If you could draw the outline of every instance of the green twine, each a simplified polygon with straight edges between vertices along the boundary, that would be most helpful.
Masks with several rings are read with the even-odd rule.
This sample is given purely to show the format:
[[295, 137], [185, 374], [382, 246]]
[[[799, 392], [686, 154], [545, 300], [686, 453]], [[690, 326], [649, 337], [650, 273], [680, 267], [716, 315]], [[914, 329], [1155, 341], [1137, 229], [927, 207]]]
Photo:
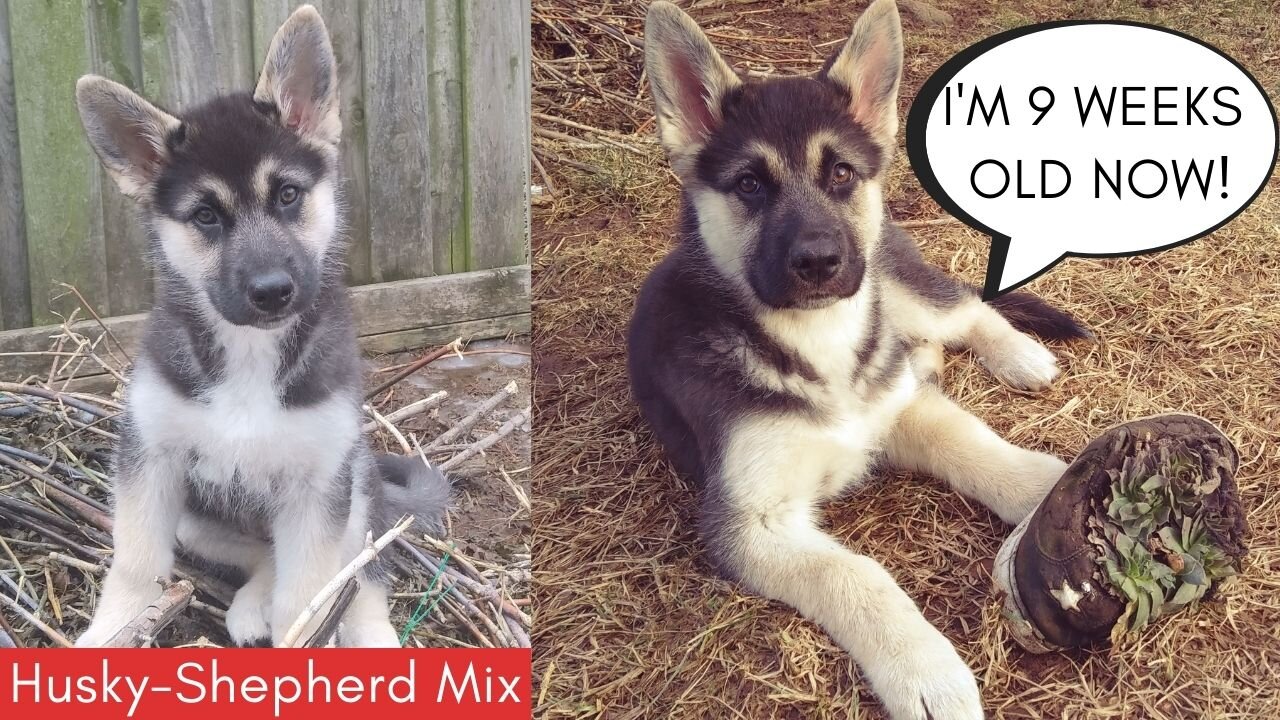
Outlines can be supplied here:
[[446, 593], [442, 591], [436, 595], [430, 604], [426, 605], [427, 598], [431, 595], [439, 583], [449, 560], [452, 549], [452, 545], [450, 550], [445, 552], [428, 588], [419, 601], [400, 636], [399, 641], [400, 646], [403, 647], [414, 629], [429, 617]]

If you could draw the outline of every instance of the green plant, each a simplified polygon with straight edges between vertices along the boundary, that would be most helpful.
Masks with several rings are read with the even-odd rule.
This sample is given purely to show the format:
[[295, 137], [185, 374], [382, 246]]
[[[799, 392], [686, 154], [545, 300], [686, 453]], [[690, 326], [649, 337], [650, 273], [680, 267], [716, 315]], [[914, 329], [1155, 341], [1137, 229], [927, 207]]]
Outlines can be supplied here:
[[1129, 631], [1135, 632], [1163, 613], [1168, 590], [1174, 583], [1175, 574], [1171, 568], [1154, 557], [1145, 546], [1121, 532], [1112, 531], [1110, 545], [1104, 545], [1104, 555], [1101, 561], [1111, 582], [1129, 602], [1126, 610], [1116, 625], [1120, 632]]
[[1172, 485], [1167, 477], [1158, 473], [1147, 473], [1136, 455], [1126, 458], [1121, 469], [1107, 471], [1112, 480], [1112, 497], [1107, 509], [1107, 516], [1114, 522], [1130, 537], [1143, 540], [1158, 527], [1167, 523], [1172, 509], [1168, 491]]
[[1127, 633], [1136, 633], [1153, 620], [1202, 599], [1214, 582], [1236, 574], [1230, 557], [1215, 545], [1212, 534], [1201, 516], [1204, 497], [1217, 490], [1221, 482], [1214, 462], [1207, 462], [1184, 448], [1174, 451], [1165, 443], [1156, 448], [1143, 442], [1118, 470], [1108, 470], [1111, 494], [1090, 519], [1091, 541], [1100, 549], [1098, 564], [1118, 594], [1127, 601], [1126, 609], [1116, 624], [1111, 637], [1116, 640]]

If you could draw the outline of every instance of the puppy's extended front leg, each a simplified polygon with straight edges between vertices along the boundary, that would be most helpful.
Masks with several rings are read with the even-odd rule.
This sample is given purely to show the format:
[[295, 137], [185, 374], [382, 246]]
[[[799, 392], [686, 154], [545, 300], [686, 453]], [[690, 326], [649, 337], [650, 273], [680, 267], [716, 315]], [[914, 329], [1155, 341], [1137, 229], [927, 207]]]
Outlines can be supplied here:
[[182, 513], [185, 495], [180, 480], [182, 469], [162, 458], [140, 454], [134, 457], [122, 457], [117, 470], [113, 516], [113, 562], [104, 582], [101, 596], [89, 627], [75, 643], [82, 647], [100, 647], [159, 596], [161, 588], [156, 582], [157, 577], [167, 579], [172, 571], [178, 520]]
[[982, 503], [1010, 524], [1016, 524], [1032, 511], [1059, 479], [1067, 466], [1062, 460], [1046, 454], [1017, 447], [1001, 438], [984, 423], [946, 397], [936, 387], [924, 386], [900, 416], [889, 437], [885, 459], [892, 465], [904, 469], [922, 472], [944, 480], [959, 492]]
[[853, 657], [894, 720], [936, 718], [964, 720], [984, 717], [974, 676], [947, 639], [931, 625], [885, 569], [873, 559], [853, 553], [813, 525], [811, 506], [788, 503], [769, 507], [739, 508], [727, 514], [713, 510], [709, 525], [718, 528], [710, 538], [725, 570], [756, 593], [788, 604], [824, 628]]
[[727, 574], [763, 596], [786, 603], [820, 625], [853, 657], [895, 720], [935, 718], [966, 720], [983, 716], [975, 678], [949, 641], [925, 619], [913, 602], [876, 560], [853, 553], [815, 526], [815, 501], [836, 491], [828, 485], [833, 467], [856, 476], [870, 456], [851, 446], [803, 443], [814, 429], [766, 420], [742, 425], [731, 433], [717, 471], [703, 494], [702, 533], [714, 558]]

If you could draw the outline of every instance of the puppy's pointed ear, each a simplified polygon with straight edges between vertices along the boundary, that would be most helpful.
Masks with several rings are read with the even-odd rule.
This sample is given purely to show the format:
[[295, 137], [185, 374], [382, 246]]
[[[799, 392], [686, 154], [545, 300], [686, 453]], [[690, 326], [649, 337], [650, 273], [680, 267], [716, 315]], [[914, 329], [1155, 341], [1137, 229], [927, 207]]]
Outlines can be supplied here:
[[897, 99], [902, 70], [903, 48], [900, 17], [894, 0], [875, 0], [859, 18], [849, 39], [838, 53], [828, 60], [820, 75], [838, 85], [850, 95], [850, 112], [853, 118], [879, 142], [890, 147], [894, 145], [898, 124]]
[[255, 101], [274, 104], [278, 111], [281, 124], [302, 136], [337, 146], [341, 133], [336, 62], [327, 30], [319, 13], [311, 5], [303, 5], [294, 11], [273, 37], [254, 94]]
[[653, 2], [647, 13], [645, 35], [645, 61], [655, 103], [660, 138], [678, 175], [691, 170], [689, 163], [722, 121], [722, 103], [726, 95], [742, 83], [717, 52], [694, 20], [670, 2]]
[[179, 131], [181, 124], [178, 119], [157, 108], [125, 86], [99, 76], [87, 75], [80, 78], [76, 87], [77, 106], [90, 144], [108, 172], [124, 194], [137, 198], [145, 195], [145, 188], [156, 179], [169, 155], [168, 141], [172, 133]]

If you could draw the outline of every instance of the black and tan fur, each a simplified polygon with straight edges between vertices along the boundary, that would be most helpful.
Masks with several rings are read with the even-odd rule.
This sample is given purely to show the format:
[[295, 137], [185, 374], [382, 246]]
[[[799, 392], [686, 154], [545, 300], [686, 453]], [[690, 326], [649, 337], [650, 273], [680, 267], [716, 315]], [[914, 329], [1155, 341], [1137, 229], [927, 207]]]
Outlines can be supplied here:
[[[427, 528], [439, 525], [449, 490], [443, 477], [417, 460], [373, 455], [362, 435], [361, 361], [343, 275], [346, 247], [341, 232], [339, 149], [341, 127], [335, 61], [325, 26], [315, 9], [303, 5], [281, 27], [271, 44], [256, 90], [217, 97], [175, 115], [160, 109], [118, 83], [91, 75], [78, 81], [76, 97], [88, 139], [110, 175], [137, 203], [155, 277], [155, 302], [127, 392], [125, 419], [115, 457], [114, 558], [91, 624], [77, 644], [102, 645], [160, 594], [155, 579], [170, 576], [176, 551], [242, 571], [246, 578], [227, 612], [228, 632], [236, 644], [280, 643], [306, 604], [364, 545], [367, 532], [381, 533], [403, 513], [413, 513]], [[339, 634], [343, 645], [396, 646], [397, 634], [389, 622], [385, 579], [370, 566]]]
[[854, 657], [894, 718], [977, 718], [983, 715], [974, 677], [946, 638], [931, 626], [879, 562], [850, 552], [817, 526], [817, 509], [884, 465], [932, 474], [1014, 524], [1031, 510], [1066, 467], [1058, 458], [1010, 445], [928, 382], [937, 347], [968, 348], [1001, 380], [1024, 389], [1044, 388], [1059, 373], [1051, 351], [1012, 325], [1058, 339], [1087, 334], [1072, 318], [1029, 295], [1016, 295], [994, 306], [982, 303], [976, 291], [925, 263], [910, 237], [888, 219], [882, 196], [883, 177], [895, 151], [902, 52], [900, 23], [893, 0], [876, 0], [859, 19], [848, 42], [814, 76], [743, 81], [729, 69], [694, 22], [674, 5], [658, 1], [648, 12], [645, 49], [662, 142], [684, 189], [679, 245], [649, 276], [637, 301], [629, 338], [629, 367], [635, 399], [678, 472], [696, 481], [700, 495], [700, 534], [716, 567], [754, 592], [788, 603], [823, 626]]

